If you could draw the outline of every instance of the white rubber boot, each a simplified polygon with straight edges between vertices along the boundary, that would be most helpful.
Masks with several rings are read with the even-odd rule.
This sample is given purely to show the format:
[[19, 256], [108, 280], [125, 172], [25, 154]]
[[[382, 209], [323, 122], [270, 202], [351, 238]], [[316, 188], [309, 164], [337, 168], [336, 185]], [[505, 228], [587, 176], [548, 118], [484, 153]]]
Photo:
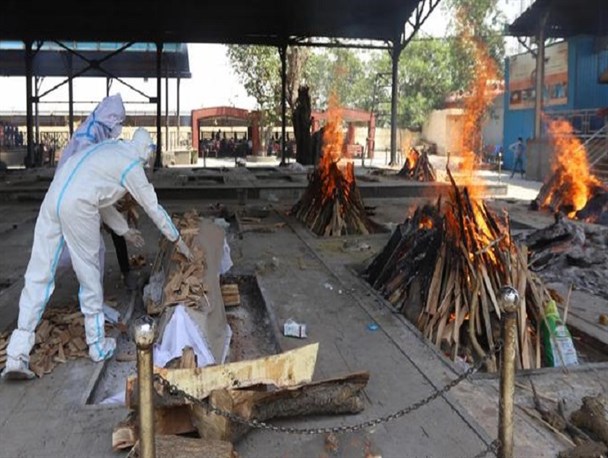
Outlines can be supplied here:
[[89, 356], [93, 361], [98, 362], [108, 359], [112, 356], [116, 348], [116, 342], [114, 338], [103, 338], [103, 339], [90, 345], [89, 346]]
[[1, 378], [7, 380], [27, 380], [35, 378], [35, 374], [28, 368], [28, 363], [19, 359], [15, 359], [11, 357], [7, 357], [6, 365], [1, 375]]

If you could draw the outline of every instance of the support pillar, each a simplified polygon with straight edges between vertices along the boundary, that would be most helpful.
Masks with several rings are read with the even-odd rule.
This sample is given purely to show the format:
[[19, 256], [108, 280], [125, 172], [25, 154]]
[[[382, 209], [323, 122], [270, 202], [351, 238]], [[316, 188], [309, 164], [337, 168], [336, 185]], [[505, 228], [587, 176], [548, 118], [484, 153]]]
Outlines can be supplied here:
[[108, 77], [106, 79], [106, 96], [108, 96], [110, 95], [110, 91], [112, 83], [112, 79]]
[[162, 148], [161, 125], [161, 69], [162, 61], [163, 43], [161, 42], [156, 43], [156, 109], [156, 131], [157, 135], [156, 144], [156, 155], [154, 169], [156, 170], [162, 167]]
[[535, 93], [535, 107], [534, 130], [534, 138], [539, 140], [541, 136], [543, 104], [543, 100], [545, 57], [545, 27], [548, 16], [546, 12], [541, 18], [538, 32], [536, 37], [537, 41], [536, 70]]
[[26, 86], [26, 130], [27, 146], [26, 165], [33, 163], [34, 154], [33, 149], [33, 123], [32, 100], [32, 89], [33, 67], [33, 63], [32, 42], [28, 40], [25, 44], [25, 64]]
[[280, 165], [286, 165], [286, 90], [287, 86], [286, 63], [286, 57], [287, 45], [282, 45], [279, 47], [279, 51], [281, 62], [281, 160]]
[[391, 51], [392, 69], [391, 101], [391, 144], [390, 161], [389, 165], [397, 165], [397, 109], [398, 87], [398, 71], [399, 57], [402, 50], [401, 40], [399, 36], [393, 43], [393, 47]]
[[180, 126], [181, 122], [180, 111], [180, 86], [181, 80], [179, 74], [176, 79], [176, 128], [177, 144], [179, 148], [180, 142]]
[[40, 144], [40, 140], [39, 105], [39, 89], [40, 79], [37, 75], [34, 78], [34, 108], [35, 130], [35, 140], [37, 144]]
[[68, 61], [68, 113], [69, 111], [68, 119], [69, 137], [72, 138], [74, 131], [74, 123], [73, 100], [73, 76], [72, 55], [69, 53], [67, 57]]
[[169, 151], [170, 147], [169, 142], [169, 81], [167, 69], [165, 67], [165, 151]]

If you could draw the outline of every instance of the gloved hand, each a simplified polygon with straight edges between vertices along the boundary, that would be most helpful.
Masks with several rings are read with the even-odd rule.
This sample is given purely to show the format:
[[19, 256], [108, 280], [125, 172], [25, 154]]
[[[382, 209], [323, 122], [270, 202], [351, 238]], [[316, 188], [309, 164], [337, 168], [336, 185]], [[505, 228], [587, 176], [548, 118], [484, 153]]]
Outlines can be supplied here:
[[188, 261], [192, 261], [193, 259], [193, 255], [191, 251], [185, 243], [181, 237], [180, 236], [176, 243], [176, 247], [177, 251], [186, 257]]
[[144, 246], [145, 242], [145, 241], [139, 230], [131, 228], [124, 235], [124, 237], [129, 243], [138, 248], [142, 248]]

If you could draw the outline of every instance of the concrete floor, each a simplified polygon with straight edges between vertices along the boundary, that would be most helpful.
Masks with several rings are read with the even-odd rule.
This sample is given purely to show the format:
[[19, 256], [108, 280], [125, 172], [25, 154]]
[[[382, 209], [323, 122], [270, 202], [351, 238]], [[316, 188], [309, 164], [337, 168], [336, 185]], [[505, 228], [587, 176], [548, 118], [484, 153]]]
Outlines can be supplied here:
[[[389, 233], [329, 240], [316, 237], [285, 213], [294, 202], [289, 200], [272, 201], [249, 201], [247, 207], [262, 206], [272, 209], [265, 223], [285, 222], [270, 233], [231, 231], [229, 239], [236, 274], [255, 274], [280, 348], [284, 350], [319, 341], [320, 349], [314, 379], [319, 379], [365, 369], [372, 374], [366, 392], [366, 410], [359, 415], [346, 417], [293, 419], [278, 424], [306, 427], [353, 424], [392, 413], [428, 395], [458, 375], [401, 315], [396, 315], [352, 270], [369, 259], [388, 241]], [[0, 457], [122, 456], [111, 451], [111, 430], [126, 414], [125, 408], [85, 405], [103, 366], [84, 359], [59, 365], [52, 374], [29, 382], [0, 384]], [[480, 377], [464, 382], [453, 391], [408, 416], [363, 432], [340, 436], [337, 456], [350, 457], [364, 456], [366, 451], [385, 457], [466, 457], [477, 455], [496, 435], [497, 407], [497, 383], [496, 379]], [[14, 327], [23, 275], [29, 256], [38, 202], [0, 202], [0, 250], [4, 255], [0, 264], [0, 284], [13, 283], [0, 291], [0, 331]], [[294, 436], [253, 430], [236, 446], [241, 457], [300, 457], [327, 456], [323, 436]], [[546, 395], [568, 397], [573, 405], [582, 394], [603, 392], [608, 370], [601, 366], [565, 373], [554, 370], [528, 374]], [[554, 456], [565, 445], [518, 407], [516, 422], [516, 456]], [[400, 223], [410, 207], [419, 201], [404, 199], [369, 199], [365, 204], [376, 207], [376, 220], [388, 225]], [[123, 305], [131, 299], [121, 285], [111, 241], [107, 242], [106, 296], [114, 296]], [[73, 276], [62, 275], [49, 306], [60, 306], [74, 300], [77, 289]], [[196, 200], [161, 201], [170, 213], [196, 208], [203, 214], [218, 201], [203, 198]], [[278, 329], [288, 317], [307, 324], [309, 338], [302, 340], [283, 337]], [[143, 252], [149, 260], [153, 259], [159, 234], [144, 214], [141, 227], [147, 242]], [[492, 204], [511, 207], [539, 226], [552, 219], [545, 215], [526, 214], [514, 195]], [[517, 389], [517, 401], [523, 408], [532, 404], [527, 390]], [[370, 248], [360, 251], [345, 248], [345, 241], [352, 247], [365, 242]], [[245, 208], [234, 201], [221, 201], [233, 209]], [[370, 323], [378, 323], [378, 331], [367, 328]]]

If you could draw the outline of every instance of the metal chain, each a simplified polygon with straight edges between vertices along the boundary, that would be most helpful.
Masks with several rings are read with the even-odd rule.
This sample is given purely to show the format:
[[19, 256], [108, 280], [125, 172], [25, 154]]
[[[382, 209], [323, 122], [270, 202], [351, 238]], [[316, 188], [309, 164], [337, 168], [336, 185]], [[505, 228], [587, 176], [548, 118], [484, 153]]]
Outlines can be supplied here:
[[254, 428], [286, 433], [309, 435], [353, 432], [372, 427], [395, 420], [420, 408], [448, 392], [464, 380], [478, 371], [482, 365], [501, 350], [503, 343], [500, 339], [490, 352], [463, 373], [443, 387], [430, 395], [398, 411], [388, 415], [353, 425], [315, 428], [300, 428], [277, 426], [253, 419], [249, 420], [238, 416], [233, 413], [216, 407], [206, 400], [200, 400], [177, 387], [158, 374], [154, 374], [154, 380], [166, 389], [170, 396], [182, 397], [192, 403], [196, 404], [213, 413], [227, 418], [235, 422]]
[[487, 447], [480, 452], [471, 458], [481, 458], [485, 457], [488, 453], [492, 453], [496, 456], [498, 454], [498, 450], [500, 446], [500, 442], [497, 438], [496, 440], [492, 441]]

